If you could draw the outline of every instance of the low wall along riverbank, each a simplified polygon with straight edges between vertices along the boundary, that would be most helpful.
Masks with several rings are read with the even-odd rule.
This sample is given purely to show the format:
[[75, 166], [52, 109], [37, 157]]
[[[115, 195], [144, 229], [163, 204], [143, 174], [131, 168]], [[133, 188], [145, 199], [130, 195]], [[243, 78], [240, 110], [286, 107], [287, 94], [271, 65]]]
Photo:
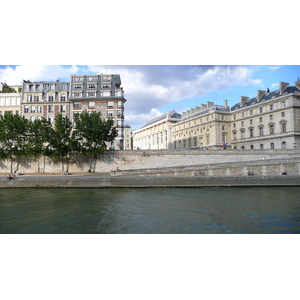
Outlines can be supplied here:
[[0, 188], [85, 188], [131, 187], [135, 188], [140, 187], [202, 187], [209, 186], [213, 187], [234, 186], [300, 186], [300, 176], [221, 176], [201, 176], [197, 177], [193, 176], [171, 177], [166, 176], [162, 177], [112, 177], [107, 174], [94, 174], [92, 175], [70, 175], [66, 176], [60, 175], [20, 175], [10, 181], [3, 177], [0, 180]]
[[[247, 183], [257, 184], [258, 177], [267, 184], [272, 184], [267, 180], [276, 180], [276, 184], [288, 184], [289, 178], [294, 186], [300, 175], [300, 150], [207, 150], [193, 149], [191, 150], [161, 150], [109, 151], [99, 156], [93, 167], [94, 173], [88, 174], [90, 166], [88, 157], [76, 156], [62, 166], [61, 162], [56, 162], [42, 158], [36, 160], [25, 158], [18, 162], [0, 161], [0, 171], [3, 175], [1, 186], [3, 187], [8, 185], [6, 177], [13, 170], [18, 170], [21, 175], [16, 179], [16, 185], [12, 181], [11, 186], [48, 186], [46, 181], [50, 179], [49, 186], [142, 186], [156, 186], [172, 185], [195, 186], [227, 184], [224, 180], [236, 181], [241, 178]], [[70, 176], [62, 176], [62, 169], [68, 169]], [[278, 175], [285, 171], [289, 174], [286, 179]], [[252, 171], [256, 176], [250, 178], [246, 175]], [[227, 181], [230, 186], [233, 182]], [[57, 175], [52, 177], [46, 175]]]

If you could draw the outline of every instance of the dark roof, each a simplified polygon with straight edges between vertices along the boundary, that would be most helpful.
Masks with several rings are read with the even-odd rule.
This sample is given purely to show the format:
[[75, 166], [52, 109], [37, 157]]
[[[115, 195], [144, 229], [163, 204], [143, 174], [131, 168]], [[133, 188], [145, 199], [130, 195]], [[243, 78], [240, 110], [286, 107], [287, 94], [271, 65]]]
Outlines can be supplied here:
[[187, 120], [192, 119], [199, 116], [209, 113], [212, 109], [213, 110], [221, 112], [229, 112], [230, 110], [230, 108], [228, 107], [215, 105], [211, 107], [206, 109], [189, 115], [179, 120], [176, 124], [187, 121]]
[[168, 113], [171, 119], [172, 118], [179, 119], [183, 116], [182, 115], [178, 113], [174, 110], [173, 111], [160, 115], [160, 116], [149, 121], [143, 126], [140, 128], [142, 128], [146, 127], [155, 123], [163, 120], [166, 119]]
[[267, 92], [262, 96], [260, 100], [256, 97], [250, 98], [245, 101], [243, 105], [240, 103], [235, 104], [232, 108], [231, 106], [231, 111], [251, 106], [258, 103], [262, 103], [281, 96], [292, 93], [300, 93], [300, 90], [295, 86], [289, 86], [284, 89], [283, 93], [280, 93], [280, 90], [273, 91], [268, 93]]

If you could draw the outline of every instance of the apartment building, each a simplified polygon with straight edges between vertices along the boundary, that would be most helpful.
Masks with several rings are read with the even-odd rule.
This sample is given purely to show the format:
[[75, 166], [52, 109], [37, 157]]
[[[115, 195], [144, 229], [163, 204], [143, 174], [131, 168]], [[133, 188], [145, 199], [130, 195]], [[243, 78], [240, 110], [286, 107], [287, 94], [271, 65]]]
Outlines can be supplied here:
[[177, 122], [182, 116], [174, 110], [164, 114], [158, 117], [151, 120], [139, 130], [134, 131], [134, 138], [133, 145], [134, 149], [172, 149], [172, 128], [173, 124]]
[[116, 127], [118, 131], [118, 135], [114, 142], [109, 147], [116, 149], [124, 149], [124, 104], [126, 101], [121, 83], [120, 75], [115, 74], [87, 75], [78, 75], [74, 74], [71, 78], [70, 87], [70, 117], [72, 120], [75, 114], [79, 114], [83, 111], [92, 111], [101, 112], [102, 117], [105, 119], [113, 119]]
[[31, 120], [43, 118], [53, 123], [55, 117], [58, 113], [62, 113], [62, 115], [69, 117], [69, 82], [60, 82], [58, 79], [56, 82], [48, 81], [32, 82], [28, 80], [23, 80], [22, 91], [21, 110], [21, 114], [25, 116], [26, 118]]
[[20, 110], [21, 96], [22, 96], [21, 91], [21, 85], [8, 86], [6, 83], [0, 83], [0, 115], [4, 115], [5, 112], [9, 112], [13, 114], [17, 114], [16, 113], [20, 114]]

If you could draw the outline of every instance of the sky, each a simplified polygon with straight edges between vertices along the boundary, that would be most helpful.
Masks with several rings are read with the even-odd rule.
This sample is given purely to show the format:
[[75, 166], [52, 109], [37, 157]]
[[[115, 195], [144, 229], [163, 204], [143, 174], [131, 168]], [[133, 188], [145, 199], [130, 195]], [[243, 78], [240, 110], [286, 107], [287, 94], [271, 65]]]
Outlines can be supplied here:
[[226, 99], [230, 107], [239, 102], [241, 96], [255, 97], [258, 90], [274, 90], [278, 89], [280, 81], [287, 82], [291, 85], [300, 78], [300, 65], [34, 65], [22, 64], [20, 65], [0, 65], [0, 82], [5, 82], [9, 85], [21, 84], [23, 80], [40, 81], [53, 80], [70, 81], [70, 76], [74, 74], [80, 75], [103, 74], [120, 74], [125, 97], [127, 101], [125, 105], [125, 124], [130, 125], [132, 129], [138, 129], [152, 119], [164, 113], [174, 110], [180, 113], [186, 110], [205, 103], [211, 101], [218, 105], [222, 105]]

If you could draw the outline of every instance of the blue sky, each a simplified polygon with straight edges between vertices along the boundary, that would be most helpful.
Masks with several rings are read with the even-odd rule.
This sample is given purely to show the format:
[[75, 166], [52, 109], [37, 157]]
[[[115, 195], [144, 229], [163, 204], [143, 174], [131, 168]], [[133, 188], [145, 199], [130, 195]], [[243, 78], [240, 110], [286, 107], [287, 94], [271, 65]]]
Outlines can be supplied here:
[[222, 106], [224, 100], [228, 100], [228, 105], [232, 106], [240, 101], [240, 96], [255, 97], [258, 90], [276, 90], [280, 81], [288, 82], [293, 86], [300, 76], [300, 65], [294, 65], [180, 65], [30, 65], [22, 64], [20, 65], [0, 65], [0, 81], [9, 84], [21, 84], [23, 79], [34, 81], [54, 80], [69, 81], [72, 74], [99, 74], [103, 73], [120, 74], [127, 101], [125, 107], [125, 123], [137, 129], [144, 125], [149, 120], [174, 109], [180, 113], [188, 109], [210, 101]]

